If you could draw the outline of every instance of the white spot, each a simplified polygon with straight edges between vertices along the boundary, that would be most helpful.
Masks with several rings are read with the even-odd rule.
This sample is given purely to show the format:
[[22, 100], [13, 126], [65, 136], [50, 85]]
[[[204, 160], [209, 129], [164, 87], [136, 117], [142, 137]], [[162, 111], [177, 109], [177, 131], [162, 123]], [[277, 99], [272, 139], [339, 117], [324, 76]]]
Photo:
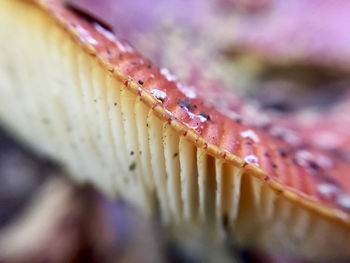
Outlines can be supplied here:
[[259, 160], [257, 156], [253, 155], [249, 155], [244, 158], [245, 162], [247, 162], [249, 164], [256, 164], [254, 165], [259, 166]]
[[177, 86], [180, 91], [186, 96], [189, 98], [196, 98], [196, 93], [194, 91], [194, 87], [190, 86], [190, 87], [184, 85], [180, 83], [177, 83]]
[[165, 92], [157, 89], [153, 89], [151, 92], [151, 93], [155, 98], [159, 100], [164, 101], [167, 96]]
[[171, 74], [167, 68], [162, 68], [160, 71], [161, 74], [165, 76], [168, 81], [176, 81], [177, 79], [177, 77], [175, 75]]
[[323, 195], [323, 196], [327, 198], [331, 198], [335, 196], [338, 193], [339, 189], [340, 188], [335, 185], [326, 183], [321, 183], [323, 184], [319, 184], [317, 188], [319, 193]]
[[314, 162], [315, 163], [322, 168], [330, 168], [334, 165], [332, 160], [328, 157], [321, 154], [317, 154], [315, 155], [310, 152], [306, 150], [298, 150], [295, 155], [297, 163], [302, 166], [307, 167], [309, 166], [310, 162]]
[[282, 127], [275, 126], [270, 129], [270, 133], [274, 136], [280, 137], [287, 142], [292, 145], [296, 146], [302, 143], [302, 142], [301, 138], [296, 135], [292, 130], [287, 129], [283, 127]]
[[194, 114], [191, 112], [185, 107], [183, 108], [185, 108], [187, 113], [190, 117], [192, 119], [199, 118], [200, 122], [203, 123], [207, 121], [207, 118], [203, 117], [205, 116]]
[[320, 167], [325, 168], [330, 168], [334, 166], [334, 164], [331, 158], [328, 157], [323, 155], [317, 155], [316, 158], [316, 162]]
[[172, 112], [168, 111], [170, 110], [164, 109], [167, 114], [172, 118], [174, 118], [174, 114], [173, 116]]
[[306, 150], [300, 150], [298, 151], [297, 151], [295, 156], [296, 158], [297, 163], [302, 166], [307, 167], [308, 167], [309, 163], [309, 161], [313, 161], [314, 159], [314, 155], [308, 151]]
[[125, 46], [120, 42], [117, 40], [115, 40], [115, 42], [119, 50], [124, 53], [127, 51]]
[[94, 25], [94, 26], [97, 30], [100, 33], [110, 40], [113, 41], [117, 40], [116, 39], [115, 35], [113, 34], [115, 33], [113, 33], [108, 30], [107, 30], [99, 24], [95, 22]]
[[239, 134], [244, 138], [248, 138], [257, 143], [258, 142], [260, 141], [258, 135], [252, 130], [247, 130], [243, 131]]
[[350, 210], [350, 196], [348, 195], [339, 195], [337, 199], [338, 204], [342, 207], [347, 210]]
[[220, 112], [231, 119], [235, 121], [239, 120], [242, 121], [243, 119], [242, 115], [238, 114], [236, 111], [229, 109], [219, 109]]
[[83, 42], [89, 42], [90, 44], [95, 45], [97, 44], [97, 40], [96, 40], [91, 36], [89, 32], [82, 27], [78, 25], [76, 26], [75, 27], [75, 28], [78, 32], [80, 36], [80, 40]]
[[90, 44], [95, 45], [97, 44], [97, 41], [93, 38], [90, 36], [88, 37], [86, 37], [86, 39]]
[[205, 117], [201, 115], [197, 115], [202, 123], [207, 121], [208, 119]]

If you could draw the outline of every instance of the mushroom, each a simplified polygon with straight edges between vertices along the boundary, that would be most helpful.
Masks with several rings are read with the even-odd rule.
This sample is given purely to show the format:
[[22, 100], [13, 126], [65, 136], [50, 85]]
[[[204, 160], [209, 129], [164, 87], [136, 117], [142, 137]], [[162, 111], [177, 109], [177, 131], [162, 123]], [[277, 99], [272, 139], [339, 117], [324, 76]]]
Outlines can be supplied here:
[[[304, 128], [294, 130], [280, 120], [265, 120], [268, 116], [226, 89], [223, 82], [214, 82], [204, 74], [202, 79], [190, 80], [191, 76], [203, 76], [190, 73], [189, 83], [198, 85], [185, 85], [167, 68], [159, 69], [104, 23], [71, 4], [65, 4], [57, 0], [45, 0], [19, 1], [0, 1], [0, 25], [0, 30], [2, 57], [0, 64], [0, 121], [10, 130], [39, 153], [49, 157], [61, 164], [78, 183], [91, 182], [111, 197], [121, 196], [147, 215], [159, 208], [161, 219], [165, 225], [178, 226], [188, 225], [207, 229], [215, 239], [221, 240], [227, 235], [234, 235], [241, 246], [254, 246], [265, 249], [285, 251], [303, 257], [317, 259], [344, 259], [350, 256], [347, 247], [350, 241], [350, 187], [347, 175], [350, 165], [346, 158], [338, 158], [303, 137]], [[186, 56], [191, 59], [193, 54], [189, 52]]]

